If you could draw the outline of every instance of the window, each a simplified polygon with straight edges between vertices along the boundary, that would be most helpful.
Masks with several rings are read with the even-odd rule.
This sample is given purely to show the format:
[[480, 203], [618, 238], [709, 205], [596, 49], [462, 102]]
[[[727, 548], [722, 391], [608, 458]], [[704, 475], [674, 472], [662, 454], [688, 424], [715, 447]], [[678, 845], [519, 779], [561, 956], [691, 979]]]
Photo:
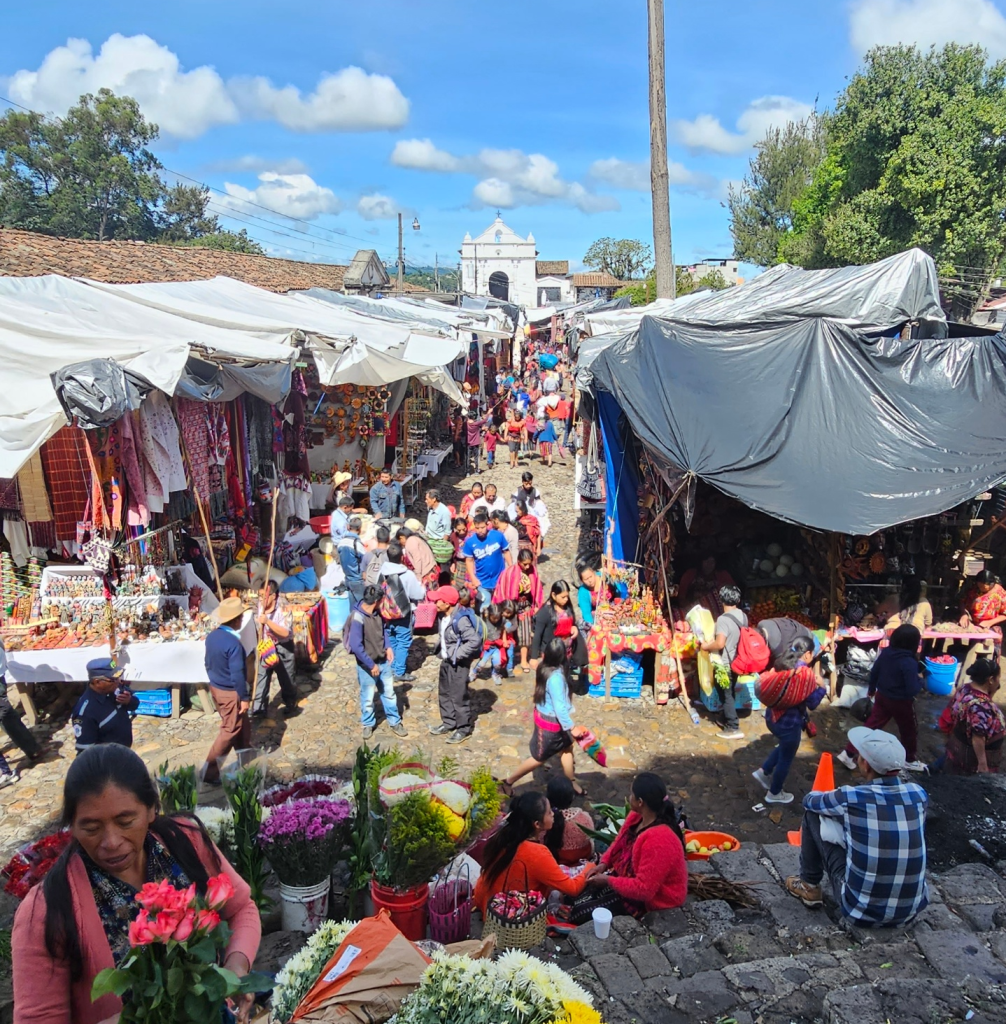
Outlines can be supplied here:
[[502, 232], [498, 229], [495, 234], [495, 238], [494, 239], [497, 244], [501, 243], [502, 239]]

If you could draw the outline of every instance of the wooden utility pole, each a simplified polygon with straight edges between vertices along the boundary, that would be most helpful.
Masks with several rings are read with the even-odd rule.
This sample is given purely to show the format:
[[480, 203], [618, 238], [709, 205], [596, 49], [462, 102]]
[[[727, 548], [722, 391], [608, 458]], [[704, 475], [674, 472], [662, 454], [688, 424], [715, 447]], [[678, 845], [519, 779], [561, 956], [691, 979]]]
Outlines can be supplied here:
[[648, 0], [649, 102], [651, 150], [651, 181], [654, 252], [657, 298], [676, 298], [675, 271], [672, 252], [667, 155], [664, 12], [664, 0]]
[[[403, 233], [403, 220], [402, 213], [398, 213], [398, 261], [397, 292], [400, 297], [403, 293], [404, 285], [404, 256]], [[666, 174], [666, 159], [665, 161], [665, 176]]]

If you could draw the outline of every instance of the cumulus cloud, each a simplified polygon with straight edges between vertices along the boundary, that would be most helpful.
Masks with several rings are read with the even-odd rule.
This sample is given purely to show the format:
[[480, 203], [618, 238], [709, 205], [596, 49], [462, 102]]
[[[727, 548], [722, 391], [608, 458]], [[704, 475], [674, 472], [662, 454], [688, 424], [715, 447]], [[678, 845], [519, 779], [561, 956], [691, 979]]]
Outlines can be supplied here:
[[[612, 187], [632, 191], [649, 192], [651, 188], [649, 161], [632, 162], [614, 158], [606, 158], [594, 162], [589, 169], [589, 176], [594, 180], [606, 183]], [[686, 191], [693, 191], [705, 195], [719, 195], [722, 189], [719, 181], [712, 175], [690, 170], [680, 163], [671, 161], [668, 166], [669, 183], [671, 187]]]
[[1006, 18], [991, 0], [856, 0], [850, 11], [850, 39], [857, 52], [862, 53], [877, 45], [915, 44], [924, 50], [933, 45], [940, 46], [946, 43], [978, 44], [986, 48], [994, 58], [1006, 58]]
[[517, 149], [506, 150], [486, 148], [474, 155], [456, 155], [439, 148], [429, 139], [399, 140], [392, 153], [391, 161], [394, 165], [410, 169], [446, 173], [466, 174], [480, 179], [474, 187], [470, 204], [475, 208], [490, 206], [506, 208], [555, 202], [571, 205], [587, 213], [617, 210], [621, 207], [613, 196], [595, 193], [579, 182], [570, 182], [560, 177], [558, 164], [543, 154], [529, 154]]
[[399, 128], [407, 122], [410, 105], [391, 78], [352, 67], [322, 76], [313, 92], [305, 96], [294, 86], [278, 87], [263, 77], [239, 77], [225, 81], [210, 65], [184, 71], [177, 55], [146, 35], [124, 36], [117, 33], [107, 38], [96, 54], [88, 40], [72, 38], [47, 54], [37, 70], [19, 70], [0, 81], [13, 101], [38, 111], [62, 114], [85, 93], [108, 87], [117, 94], [134, 96], [146, 116], [158, 124], [165, 134], [185, 139], [196, 138], [215, 126], [247, 120], [271, 120], [297, 132], [365, 131]]
[[791, 121], [803, 120], [811, 114], [813, 106], [786, 96], [766, 96], [752, 101], [737, 119], [735, 132], [726, 129], [716, 117], [705, 113], [693, 120], [675, 120], [670, 122], [671, 131], [676, 139], [693, 151], [705, 151], [723, 155], [739, 155], [750, 149], [763, 138], [770, 128], [779, 127]]
[[389, 220], [396, 219], [398, 214], [408, 212], [393, 199], [380, 193], [361, 196], [357, 203], [357, 211], [362, 218], [369, 221], [380, 220]]
[[336, 214], [343, 208], [343, 204], [331, 190], [319, 185], [308, 174], [283, 174], [267, 171], [259, 175], [259, 185], [254, 189], [249, 189], [237, 184], [226, 182], [224, 188], [227, 196], [214, 201], [236, 212], [249, 212], [245, 203], [250, 201], [280, 215], [311, 221], [324, 214]]

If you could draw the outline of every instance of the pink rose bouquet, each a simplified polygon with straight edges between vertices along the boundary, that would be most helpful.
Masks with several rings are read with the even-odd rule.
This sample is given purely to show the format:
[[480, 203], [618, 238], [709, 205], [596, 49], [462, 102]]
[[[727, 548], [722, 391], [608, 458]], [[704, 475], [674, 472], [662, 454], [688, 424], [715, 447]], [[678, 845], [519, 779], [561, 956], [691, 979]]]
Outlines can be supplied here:
[[242, 978], [217, 963], [230, 937], [230, 930], [220, 913], [235, 891], [228, 876], [222, 873], [208, 880], [205, 897], [198, 897], [195, 884], [180, 890], [166, 880], [145, 884], [135, 898], [141, 909], [129, 928], [130, 953], [118, 967], [101, 970], [92, 985], [93, 1000], [112, 993], [124, 1000], [119, 1024], [200, 1024], [220, 1020], [224, 1003], [236, 995], [268, 989], [272, 983], [265, 976], [249, 974]]

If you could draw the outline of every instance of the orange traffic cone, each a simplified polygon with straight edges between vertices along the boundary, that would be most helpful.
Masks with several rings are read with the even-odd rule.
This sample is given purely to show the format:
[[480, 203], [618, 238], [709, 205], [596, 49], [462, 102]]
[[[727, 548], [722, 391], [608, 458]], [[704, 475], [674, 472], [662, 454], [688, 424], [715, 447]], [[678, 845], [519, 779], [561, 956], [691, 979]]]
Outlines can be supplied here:
[[[822, 752], [812, 788], [813, 792], [826, 792], [835, 790], [835, 783], [832, 754], [828, 752]], [[787, 832], [787, 839], [789, 844], [797, 847], [801, 846], [801, 830]]]
[[832, 754], [829, 752], [822, 752], [814, 782], [812, 786], [812, 791], [817, 792], [828, 792], [832, 791], [836, 788], [835, 783]]

